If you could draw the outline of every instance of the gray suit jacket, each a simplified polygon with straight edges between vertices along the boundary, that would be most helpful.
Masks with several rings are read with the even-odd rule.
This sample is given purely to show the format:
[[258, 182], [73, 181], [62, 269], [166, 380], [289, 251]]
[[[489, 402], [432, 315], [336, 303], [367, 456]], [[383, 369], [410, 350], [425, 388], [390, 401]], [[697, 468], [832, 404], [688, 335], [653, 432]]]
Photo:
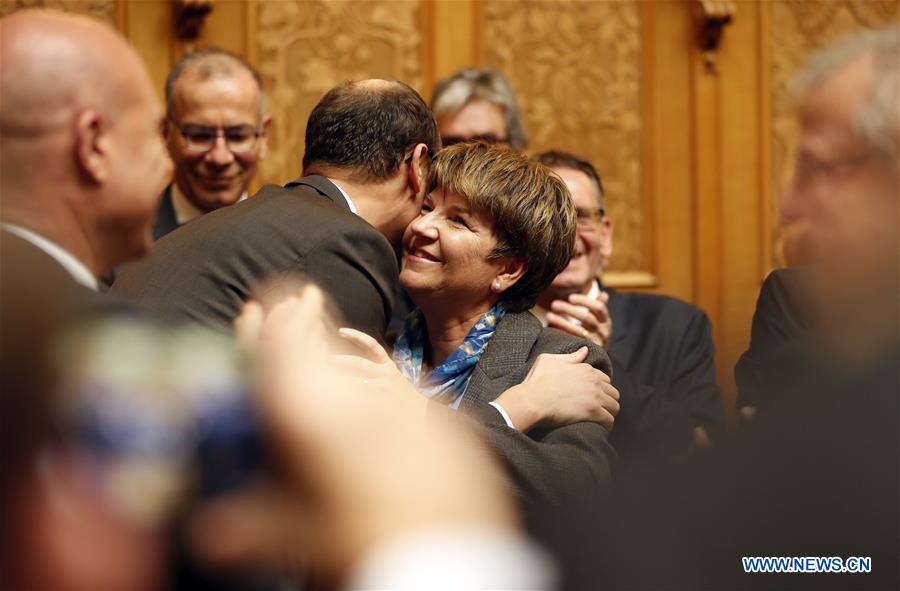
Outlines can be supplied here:
[[573, 499], [589, 497], [596, 499], [605, 493], [609, 484], [611, 464], [615, 461], [615, 453], [609, 443], [607, 431], [598, 424], [585, 422], [552, 429], [533, 429], [527, 435], [509, 428], [496, 409], [488, 404], [507, 389], [522, 382], [541, 353], [570, 353], [586, 345], [590, 348], [587, 362], [607, 374], [611, 373], [610, 361], [605, 352], [591, 343], [543, 326], [530, 312], [505, 314], [483, 356], [475, 367], [472, 377], [460, 406], [460, 410], [476, 417], [485, 425], [491, 446], [508, 470], [513, 484], [526, 513], [546, 509], [548, 505], [563, 506]]
[[310, 175], [283, 186], [266, 185], [252, 198], [207, 214], [169, 233], [156, 242], [149, 256], [136, 264], [126, 267], [116, 280], [111, 291], [135, 302], [161, 319], [169, 321], [192, 321], [216, 328], [228, 329], [247, 298], [253, 295], [261, 281], [299, 274], [320, 286], [335, 305], [342, 318], [341, 325], [354, 327], [378, 338], [382, 336], [396, 296], [398, 272], [396, 255], [385, 237], [359, 216], [353, 214], [337, 187], [323, 176]]

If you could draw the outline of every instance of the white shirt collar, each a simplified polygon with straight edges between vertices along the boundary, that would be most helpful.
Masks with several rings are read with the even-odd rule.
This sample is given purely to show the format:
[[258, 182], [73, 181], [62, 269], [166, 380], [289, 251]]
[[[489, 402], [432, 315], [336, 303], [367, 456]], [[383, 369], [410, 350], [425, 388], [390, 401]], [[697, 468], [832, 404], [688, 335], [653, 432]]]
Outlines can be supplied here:
[[76, 282], [94, 291], [98, 291], [98, 281], [85, 264], [80, 261], [70, 253], [55, 243], [32, 231], [17, 225], [6, 223], [1, 223], [2, 228], [29, 242], [52, 258], [68, 272]]
[[[207, 213], [188, 200], [178, 186], [176, 182], [172, 182], [171, 189], [172, 203], [175, 214], [176, 222], [180, 226]], [[245, 200], [248, 196], [245, 191], [238, 200], [238, 202]]]
[[329, 181], [337, 187], [340, 192], [347, 202], [350, 209], [353, 214], [359, 215], [357, 209], [355, 205], [349, 196], [341, 186], [333, 179], [326, 177]]

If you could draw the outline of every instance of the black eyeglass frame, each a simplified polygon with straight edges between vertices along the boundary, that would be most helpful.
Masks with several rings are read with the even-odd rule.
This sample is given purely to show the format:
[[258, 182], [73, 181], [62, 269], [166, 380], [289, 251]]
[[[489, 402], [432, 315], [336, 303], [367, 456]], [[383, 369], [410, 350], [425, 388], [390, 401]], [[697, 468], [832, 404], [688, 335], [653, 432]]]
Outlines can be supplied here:
[[[183, 126], [167, 115], [166, 121], [172, 125], [179, 133], [187, 150], [196, 153], [205, 153], [215, 148], [216, 141], [221, 137], [225, 140], [225, 144], [229, 151], [235, 154], [247, 154], [255, 148], [259, 139], [263, 134], [262, 124], [255, 128], [249, 125], [242, 125], [226, 127], [210, 127], [192, 124]], [[252, 138], [246, 149], [235, 149], [230, 142], [228, 133], [235, 130], [248, 131]], [[211, 141], [208, 147], [199, 146], [190, 139], [191, 130], [196, 130], [198, 136], [203, 131]]]

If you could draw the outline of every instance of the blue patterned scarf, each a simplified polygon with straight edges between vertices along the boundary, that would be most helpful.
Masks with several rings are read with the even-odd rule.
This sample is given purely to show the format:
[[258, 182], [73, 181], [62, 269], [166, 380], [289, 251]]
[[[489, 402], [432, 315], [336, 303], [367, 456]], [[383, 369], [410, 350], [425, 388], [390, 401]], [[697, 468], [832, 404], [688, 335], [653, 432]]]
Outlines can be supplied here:
[[497, 302], [489, 311], [482, 315], [469, 332], [461, 345], [448, 356], [441, 364], [430, 371], [424, 378], [421, 374], [425, 347], [427, 338], [424, 319], [420, 309], [414, 310], [405, 321], [403, 329], [394, 346], [393, 359], [405, 378], [417, 387], [422, 394], [437, 401], [447, 404], [455, 410], [461, 402], [475, 366], [483, 354], [499, 323], [506, 311], [504, 302]]

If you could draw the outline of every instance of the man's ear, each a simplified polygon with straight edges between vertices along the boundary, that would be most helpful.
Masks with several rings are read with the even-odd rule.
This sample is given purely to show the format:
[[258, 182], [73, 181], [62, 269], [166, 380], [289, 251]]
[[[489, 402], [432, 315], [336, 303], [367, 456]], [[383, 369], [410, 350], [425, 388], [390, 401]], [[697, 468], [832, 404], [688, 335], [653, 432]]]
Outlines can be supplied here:
[[75, 121], [75, 153], [77, 165], [87, 178], [97, 184], [103, 184], [108, 178], [110, 173], [109, 158], [112, 147], [108, 124], [100, 114], [92, 110], [85, 110], [78, 114]]
[[272, 119], [271, 114], [266, 114], [263, 119], [260, 129], [261, 129], [261, 135], [259, 139], [260, 144], [258, 152], [258, 159], [262, 159], [267, 153], [268, 148], [267, 137], [267, 131]]
[[497, 293], [501, 293], [514, 285], [522, 276], [526, 272], [526, 267], [524, 263], [520, 258], [511, 256], [505, 258], [499, 271], [492, 282], [492, 289]]
[[610, 217], [604, 216], [600, 223], [600, 246], [599, 248], [601, 256], [602, 268], [605, 269], [608, 267], [613, 248], [613, 223]]
[[408, 185], [410, 189], [417, 197], [424, 193], [427, 170], [425, 160], [428, 154], [428, 148], [424, 143], [420, 143], [415, 146], [411, 155], [412, 159], [408, 168], [407, 179]]

